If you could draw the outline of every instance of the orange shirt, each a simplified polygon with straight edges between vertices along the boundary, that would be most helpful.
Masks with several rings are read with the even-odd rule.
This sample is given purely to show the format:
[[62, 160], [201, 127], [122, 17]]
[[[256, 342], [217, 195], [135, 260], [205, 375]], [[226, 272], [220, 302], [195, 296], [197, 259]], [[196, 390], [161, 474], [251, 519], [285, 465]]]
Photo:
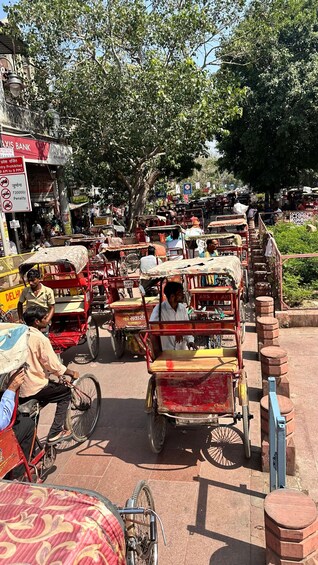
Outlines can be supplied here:
[[30, 327], [30, 333], [28, 343], [28, 356], [26, 361], [30, 367], [26, 371], [26, 377], [20, 389], [20, 397], [27, 397], [35, 395], [47, 385], [49, 381], [48, 376], [50, 373], [59, 377], [63, 375], [67, 368], [61, 363], [53, 349], [49, 340], [42, 332], [35, 328]]

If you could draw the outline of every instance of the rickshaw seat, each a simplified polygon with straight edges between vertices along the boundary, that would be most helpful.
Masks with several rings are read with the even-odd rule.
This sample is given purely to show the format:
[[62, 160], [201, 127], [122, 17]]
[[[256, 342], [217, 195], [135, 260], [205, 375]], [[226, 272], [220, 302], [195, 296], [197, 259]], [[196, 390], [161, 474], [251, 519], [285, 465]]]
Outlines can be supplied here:
[[83, 313], [85, 312], [85, 305], [83, 296], [66, 296], [64, 297], [60, 297], [56, 298], [55, 309], [55, 314]]
[[151, 372], [160, 372], [173, 371], [180, 372], [187, 371], [191, 372], [202, 371], [227, 371], [234, 372], [238, 371], [238, 359], [236, 355], [236, 348], [217, 348], [219, 349], [199, 350], [195, 351], [185, 350], [167, 350], [161, 353], [150, 365]]

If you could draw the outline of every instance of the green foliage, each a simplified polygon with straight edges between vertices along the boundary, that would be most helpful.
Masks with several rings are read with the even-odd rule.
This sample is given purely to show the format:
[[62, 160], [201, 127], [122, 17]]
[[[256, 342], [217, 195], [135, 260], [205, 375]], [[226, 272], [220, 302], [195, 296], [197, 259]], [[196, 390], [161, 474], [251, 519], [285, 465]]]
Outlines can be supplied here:
[[180, 177], [187, 174], [195, 159], [206, 152], [206, 141], [237, 113], [241, 93], [239, 88], [226, 82], [215, 88], [215, 76], [208, 70], [214, 60], [217, 43], [239, 20], [244, 4], [243, 0], [198, 0], [194, 1], [158, 0], [151, 2], [140, 0], [31, 0], [19, 0], [7, 11], [13, 32], [26, 41], [36, 69], [36, 82], [33, 94], [34, 107], [40, 97], [54, 101], [66, 131], [70, 132], [74, 153], [72, 175], [82, 183], [105, 187], [111, 183], [126, 194], [133, 215], [139, 213], [145, 204], [148, 192], [159, 178], [175, 170]]
[[254, 189], [276, 192], [282, 187], [297, 184], [309, 169], [313, 177], [318, 168], [317, 159], [318, 127], [318, 20], [317, 3], [312, 0], [269, 0], [265, 2], [253, 0], [245, 20], [223, 46], [222, 55], [224, 62], [218, 74], [222, 83], [227, 77], [240, 87], [246, 89], [246, 97], [243, 103], [242, 114], [226, 123], [223, 131], [218, 135], [219, 145], [222, 155], [220, 162], [223, 168], [231, 169], [241, 178], [252, 185]]
[[[286, 301], [292, 306], [298, 306], [305, 300], [313, 297], [318, 289], [318, 258], [306, 258], [302, 259], [291, 259], [285, 262], [283, 268], [283, 291]], [[309, 232], [305, 226], [297, 226], [293, 224], [280, 222], [272, 229], [278, 248], [282, 254], [295, 254], [318, 253], [318, 232]]]

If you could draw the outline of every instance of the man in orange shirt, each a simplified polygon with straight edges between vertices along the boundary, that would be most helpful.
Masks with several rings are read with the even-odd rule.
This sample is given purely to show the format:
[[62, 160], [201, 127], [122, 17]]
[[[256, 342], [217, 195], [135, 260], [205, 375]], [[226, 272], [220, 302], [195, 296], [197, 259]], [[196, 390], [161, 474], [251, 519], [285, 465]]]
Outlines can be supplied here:
[[30, 327], [30, 334], [28, 344], [29, 351], [27, 361], [28, 367], [24, 381], [20, 388], [20, 403], [23, 403], [33, 398], [37, 399], [42, 407], [50, 403], [57, 403], [54, 419], [47, 438], [48, 443], [57, 443], [63, 439], [67, 439], [71, 437], [71, 432], [64, 429], [67, 411], [71, 398], [71, 391], [66, 385], [61, 382], [49, 380], [49, 373], [59, 378], [65, 375], [67, 375], [74, 379], [78, 377], [78, 373], [69, 369], [63, 365], [54, 351], [48, 338], [43, 334], [41, 330], [46, 327], [47, 310], [40, 306], [35, 305], [27, 309], [23, 315], [25, 323]]

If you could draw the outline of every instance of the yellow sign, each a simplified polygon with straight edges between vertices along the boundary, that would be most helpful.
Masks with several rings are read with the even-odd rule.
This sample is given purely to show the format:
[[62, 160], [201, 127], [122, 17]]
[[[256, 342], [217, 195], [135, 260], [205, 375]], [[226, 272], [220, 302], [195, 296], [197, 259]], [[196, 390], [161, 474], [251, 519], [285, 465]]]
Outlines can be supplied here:
[[100, 216], [94, 218], [94, 226], [108, 226], [112, 225], [112, 217], [110, 216]]
[[10, 256], [0, 258], [0, 304], [2, 309], [6, 312], [13, 309], [16, 309], [19, 298], [24, 286], [21, 282], [19, 271], [19, 265], [26, 259], [32, 255], [32, 253], [26, 253], [26, 254]]
[[6, 312], [17, 308], [17, 304], [20, 296], [24, 287], [24, 285], [19, 285], [19, 286], [5, 290], [1, 292], [0, 293], [0, 304], [2, 309]]

